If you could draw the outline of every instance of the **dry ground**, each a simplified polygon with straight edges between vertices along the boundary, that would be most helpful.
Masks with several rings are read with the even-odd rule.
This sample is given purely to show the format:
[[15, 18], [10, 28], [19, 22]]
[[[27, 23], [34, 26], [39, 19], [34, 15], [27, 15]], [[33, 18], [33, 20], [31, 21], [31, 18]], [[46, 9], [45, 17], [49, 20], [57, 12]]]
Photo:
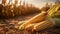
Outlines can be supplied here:
[[32, 15], [22, 16], [14, 18], [4, 19], [0, 19], [0, 34], [60, 34], [60, 27], [54, 27], [46, 29], [42, 31], [36, 32], [26, 31], [28, 30], [21, 31], [18, 29], [14, 27], [18, 24], [17, 23], [23, 20], [25, 20], [29, 19], [35, 15], [35, 14]]

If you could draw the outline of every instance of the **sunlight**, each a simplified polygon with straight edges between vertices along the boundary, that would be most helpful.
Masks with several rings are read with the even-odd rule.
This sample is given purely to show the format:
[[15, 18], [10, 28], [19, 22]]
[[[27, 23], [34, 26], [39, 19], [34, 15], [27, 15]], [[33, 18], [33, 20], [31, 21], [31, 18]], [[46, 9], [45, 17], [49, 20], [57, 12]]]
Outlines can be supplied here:
[[12, 0], [13, 5], [14, 3], [14, 1], [16, 0]]
[[[18, 0], [18, 5], [20, 5], [20, 1], [22, 0]], [[12, 3], [15, 4], [15, 0], [12, 0]]]
[[[18, 7], [20, 4], [23, 5], [24, 1], [27, 2], [27, 0], [19, 0], [18, 1], [18, 5], [17, 3]], [[10, 3], [8, 2], [11, 1], [10, 4], [14, 3], [12, 4], [14, 4], [16, 3], [14, 2], [18, 0], [12, 0], [6, 0], [6, 4]]]
[[18, 5], [20, 5], [20, 1], [22, 0], [18, 0]]

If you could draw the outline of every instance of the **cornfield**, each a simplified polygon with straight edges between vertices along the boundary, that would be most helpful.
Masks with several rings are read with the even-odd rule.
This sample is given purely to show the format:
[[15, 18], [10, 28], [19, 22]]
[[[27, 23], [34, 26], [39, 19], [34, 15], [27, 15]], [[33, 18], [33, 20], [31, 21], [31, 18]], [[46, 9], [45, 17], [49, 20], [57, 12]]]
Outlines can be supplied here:
[[[26, 6], [25, 5], [19, 5], [19, 6], [16, 6], [16, 4], [11, 4], [11, 5], [8, 4], [8, 5], [5, 6], [3, 4], [5, 4], [4, 2], [3, 4], [0, 4], [0, 18], [8, 18], [8, 19], [0, 19], [0, 34], [60, 34], [60, 3], [56, 4], [50, 7], [50, 6], [47, 7], [47, 6], [43, 7], [40, 9], [36, 7], [31, 5], [31, 6], [28, 6], [28, 4]], [[58, 18], [58, 19], [54, 19], [54, 18]], [[10, 18], [13, 17], [13, 18]], [[14, 18], [14, 17], [16, 17]], [[17, 3], [17, 2], [16, 2]], [[24, 3], [25, 4], [25, 3]], [[59, 19], [59, 20], [58, 20]]]

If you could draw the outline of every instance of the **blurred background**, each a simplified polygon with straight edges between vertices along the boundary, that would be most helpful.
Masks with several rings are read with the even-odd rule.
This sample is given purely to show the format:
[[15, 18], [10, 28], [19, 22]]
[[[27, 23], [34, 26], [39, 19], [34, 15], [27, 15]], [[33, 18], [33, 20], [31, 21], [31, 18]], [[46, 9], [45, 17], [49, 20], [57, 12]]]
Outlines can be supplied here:
[[[60, 27], [53, 27], [49, 29], [44, 30], [39, 32], [32, 32], [34, 33], [24, 30], [26, 31], [20, 31], [18, 28], [17, 30], [17, 26], [21, 26], [17, 24], [21, 22], [23, 22], [31, 18], [37, 14], [42, 12], [43, 11], [47, 12], [52, 6], [58, 3], [60, 3], [60, 0], [0, 0], [0, 34], [6, 34], [4, 33], [9, 34], [60, 34]], [[60, 8], [58, 9], [60, 10]], [[2, 18], [2, 19], [1, 20], [1, 18]], [[7, 20], [7, 18], [8, 18], [8, 19]], [[59, 11], [59, 12], [60, 12], [60, 11]]]
[[22, 15], [34, 13], [40, 13], [42, 11], [46, 11], [51, 7], [57, 3], [59, 3], [60, 1], [60, 0], [0, 0], [0, 17], [13, 17]]

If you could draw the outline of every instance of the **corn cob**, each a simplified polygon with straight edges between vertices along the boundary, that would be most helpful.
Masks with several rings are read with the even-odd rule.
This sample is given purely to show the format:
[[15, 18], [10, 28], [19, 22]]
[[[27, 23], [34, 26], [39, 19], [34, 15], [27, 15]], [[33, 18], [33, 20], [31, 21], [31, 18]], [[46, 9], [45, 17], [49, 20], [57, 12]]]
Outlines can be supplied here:
[[57, 4], [55, 5], [51, 8], [48, 10], [48, 14], [47, 15], [48, 17], [52, 17], [55, 12], [57, 11], [60, 6], [60, 4]]
[[25, 29], [26, 30], [32, 30], [32, 29], [35, 24], [30, 24], [26, 26]]
[[46, 16], [46, 12], [43, 12], [39, 14], [30, 19], [19, 27], [19, 29], [24, 28], [28, 25], [32, 23], [34, 23], [44, 20]]
[[[46, 19], [48, 20], [35, 24], [32, 30], [32, 31], [36, 30], [37, 31], [45, 29], [49, 27], [53, 27], [51, 26], [55, 24], [53, 23], [57, 24], [54, 22], [50, 21], [50, 19]], [[48, 11], [47, 17], [52, 17], [55, 12], [57, 11], [60, 6], [60, 4], [57, 4], [55, 5], [50, 9]]]
[[51, 22], [52, 21], [46, 20], [41, 22], [40, 22], [34, 25], [33, 29], [31, 30], [33, 31], [37, 30], [35, 31], [40, 31], [53, 26], [55, 24]]
[[20, 21], [19, 23], [18, 21], [18, 25], [21, 25], [25, 22], [27, 21]]

